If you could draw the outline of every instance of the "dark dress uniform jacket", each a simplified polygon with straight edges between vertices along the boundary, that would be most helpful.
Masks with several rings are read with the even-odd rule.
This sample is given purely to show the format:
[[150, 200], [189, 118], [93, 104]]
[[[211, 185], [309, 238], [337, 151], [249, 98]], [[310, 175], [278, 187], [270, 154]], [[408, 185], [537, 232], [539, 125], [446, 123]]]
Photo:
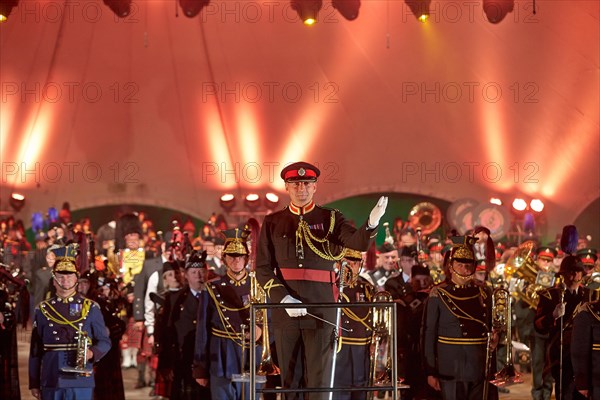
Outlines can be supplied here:
[[[94, 387], [94, 377], [81, 375], [67, 372], [61, 372], [61, 368], [75, 366], [77, 335], [76, 329], [68, 324], [64, 323], [63, 318], [71, 322], [78, 327], [78, 323], [83, 323], [83, 330], [87, 332], [92, 341], [90, 348], [94, 354], [93, 363], [99, 360], [111, 349], [111, 342], [103, 318], [101, 311], [97, 303], [85, 298], [79, 294], [76, 294], [65, 300], [55, 297], [42, 302], [35, 310], [32, 333], [29, 363], [29, 388], [77, 388]], [[91, 367], [91, 363], [87, 362], [87, 367]]]
[[[329, 303], [334, 302], [334, 288], [335, 276], [333, 272], [334, 261], [322, 257], [311, 249], [306, 240], [301, 240], [304, 258], [300, 258], [297, 250], [296, 235], [301, 218], [306, 221], [313, 236], [319, 239], [327, 238], [328, 244], [324, 245], [313, 240], [319, 252], [328, 247], [334, 255], [340, 254], [342, 246], [357, 250], [366, 250], [376, 234], [376, 230], [369, 230], [366, 223], [357, 229], [348, 222], [339, 211], [315, 205], [310, 211], [302, 215], [293, 212], [289, 206], [278, 212], [266, 216], [261, 230], [256, 265], [257, 278], [267, 295], [270, 303], [279, 303], [288, 294], [306, 303], [317, 302]], [[308, 317], [291, 319], [284, 309], [273, 309], [273, 326], [282, 324], [307, 328], [316, 327], [316, 320]], [[331, 321], [335, 318], [335, 308], [320, 310], [309, 309], [306, 311], [320, 315]]]
[[451, 282], [444, 282], [432, 288], [427, 302], [424, 320], [424, 349], [427, 374], [432, 375], [444, 380], [468, 382], [476, 382], [484, 380], [488, 331], [491, 331], [491, 310], [492, 304], [491, 289], [485, 286], [480, 286], [471, 281], [465, 285], [457, 285]]
[[[552, 374], [555, 380], [555, 392], [559, 393], [561, 390], [559, 382], [560, 374], [560, 347], [561, 319], [554, 319], [553, 312], [556, 306], [560, 303], [562, 294], [560, 288], [554, 287], [540, 292], [540, 300], [536, 309], [535, 326], [535, 330], [540, 334], [549, 334], [549, 343], [550, 365], [545, 365], [551, 367]], [[583, 286], [579, 286], [577, 292], [572, 292], [566, 289], [564, 293], [565, 310], [562, 334], [563, 334], [563, 383], [565, 387], [564, 393], [560, 393], [558, 397], [572, 398], [570, 396], [576, 396], [573, 380], [573, 367], [571, 363], [570, 349], [573, 317], [575, 311], [579, 305], [588, 301], [590, 296], [590, 291]]]
[[[342, 309], [341, 325], [350, 331], [341, 331], [341, 340], [337, 357], [335, 381], [336, 387], [349, 387], [366, 386], [369, 375], [370, 346], [372, 334], [372, 316], [370, 307], [349, 307]], [[343, 289], [342, 302], [347, 303], [371, 302], [374, 290], [373, 286], [360, 276], [356, 282], [351, 283]], [[366, 394], [355, 391], [354, 395], [339, 393], [333, 397], [340, 398], [364, 398]]]
[[600, 400], [600, 302], [596, 302], [583, 304], [574, 318], [571, 347], [571, 355], [575, 376], [575, 385], [578, 390], [588, 390], [590, 395], [589, 398], [596, 400]]
[[164, 311], [161, 321], [158, 350], [159, 354], [158, 370], [173, 370], [173, 387], [169, 398], [174, 399], [193, 398], [201, 388], [195, 381], [192, 374], [198, 306], [198, 300], [187, 285], [185, 288], [175, 292], [169, 292], [165, 300]]
[[[237, 282], [226, 276], [213, 282], [202, 292], [199, 303], [198, 316], [198, 326], [196, 335], [194, 378], [209, 378], [211, 375], [231, 379], [233, 374], [241, 374], [242, 343], [241, 338], [241, 324], [249, 325], [249, 305], [250, 281], [249, 277]], [[256, 346], [256, 355], [257, 367], [260, 362], [262, 347]], [[249, 357], [248, 344], [245, 343], [245, 355], [246, 369], [249, 364]], [[247, 327], [245, 333], [249, 332]]]

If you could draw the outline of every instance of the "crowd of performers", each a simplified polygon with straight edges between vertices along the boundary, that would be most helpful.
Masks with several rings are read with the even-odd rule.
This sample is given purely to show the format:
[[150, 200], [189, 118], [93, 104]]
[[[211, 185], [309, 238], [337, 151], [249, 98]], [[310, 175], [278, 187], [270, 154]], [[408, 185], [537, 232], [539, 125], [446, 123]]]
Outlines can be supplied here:
[[[280, 396], [286, 399], [347, 399], [392, 398], [387, 390], [359, 391], [366, 386], [392, 386], [392, 367], [396, 361], [401, 399], [494, 399], [520, 381], [518, 372], [531, 371], [533, 399], [549, 399], [554, 390], [557, 399], [600, 399], [600, 271], [597, 254], [569, 225], [556, 243], [546, 245], [530, 241], [512, 245], [494, 244], [488, 229], [480, 226], [464, 235], [422, 235], [419, 227], [395, 226], [374, 253], [376, 233], [388, 201], [383, 196], [363, 221], [350, 222], [338, 211], [316, 205], [313, 199], [320, 171], [309, 163], [294, 163], [280, 172], [291, 201], [283, 210], [267, 215], [261, 225], [254, 218], [233, 230], [215, 220], [196, 235], [193, 223], [177, 224], [165, 237], [154, 232], [150, 221], [142, 213], [127, 213], [92, 234], [88, 220], [68, 227], [59, 220], [37, 237], [35, 250], [28, 249], [21, 229], [13, 222], [3, 221], [3, 262], [0, 282], [0, 399], [20, 399], [16, 352], [16, 327], [19, 322], [26, 326], [34, 307], [29, 364], [29, 389], [37, 399], [124, 399], [122, 369], [137, 369], [136, 389], [147, 387], [150, 399], [249, 399], [250, 351], [255, 351], [256, 385], [264, 399], [277, 399], [274, 388], [295, 389]], [[255, 326], [250, 326], [250, 304], [283, 303], [289, 307], [257, 311]], [[396, 320], [388, 307], [350, 305], [395, 302]], [[311, 303], [339, 303], [342, 308], [311, 307]], [[507, 306], [501, 293], [508, 293], [508, 315], [501, 315]], [[392, 344], [394, 334], [398, 340], [395, 355]], [[310, 391], [332, 387], [335, 391]]]

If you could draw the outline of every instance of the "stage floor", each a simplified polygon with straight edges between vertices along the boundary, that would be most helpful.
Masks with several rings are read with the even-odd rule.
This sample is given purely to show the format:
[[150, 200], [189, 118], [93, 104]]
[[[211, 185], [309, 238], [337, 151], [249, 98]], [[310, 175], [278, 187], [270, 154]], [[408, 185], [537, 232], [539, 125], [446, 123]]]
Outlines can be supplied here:
[[[31, 331], [19, 329], [17, 334], [19, 361], [19, 369], [21, 392], [21, 396], [22, 400], [34, 400], [28, 388], [28, 362], [29, 346]], [[153, 399], [149, 395], [151, 388], [134, 389], [137, 377], [137, 371], [134, 369], [125, 369], [123, 373], [125, 392], [125, 396], [127, 400], [142, 400]], [[510, 387], [510, 394], [500, 394], [500, 399], [521, 400], [526, 400], [531, 399], [530, 391], [531, 387], [531, 374], [523, 374], [524, 383]]]

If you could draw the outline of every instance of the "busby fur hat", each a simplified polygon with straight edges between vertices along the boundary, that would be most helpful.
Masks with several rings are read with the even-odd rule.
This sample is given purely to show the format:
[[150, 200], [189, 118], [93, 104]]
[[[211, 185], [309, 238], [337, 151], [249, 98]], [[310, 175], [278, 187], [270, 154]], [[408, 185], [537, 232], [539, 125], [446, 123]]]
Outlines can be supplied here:
[[142, 236], [142, 229], [139, 217], [136, 213], [130, 213], [122, 215], [118, 220], [116, 226], [115, 233], [116, 249], [121, 249], [125, 247], [125, 236], [132, 233], [136, 233]]

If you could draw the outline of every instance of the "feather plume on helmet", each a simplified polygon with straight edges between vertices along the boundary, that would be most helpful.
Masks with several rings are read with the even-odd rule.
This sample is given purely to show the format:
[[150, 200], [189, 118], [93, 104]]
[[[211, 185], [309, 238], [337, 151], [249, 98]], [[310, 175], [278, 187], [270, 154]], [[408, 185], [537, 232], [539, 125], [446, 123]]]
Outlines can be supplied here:
[[574, 225], [565, 225], [563, 229], [560, 242], [561, 249], [566, 255], [561, 262], [558, 274], [564, 276], [565, 274], [579, 272], [586, 272], [583, 264], [576, 255], [577, 247], [579, 236], [577, 229]]

